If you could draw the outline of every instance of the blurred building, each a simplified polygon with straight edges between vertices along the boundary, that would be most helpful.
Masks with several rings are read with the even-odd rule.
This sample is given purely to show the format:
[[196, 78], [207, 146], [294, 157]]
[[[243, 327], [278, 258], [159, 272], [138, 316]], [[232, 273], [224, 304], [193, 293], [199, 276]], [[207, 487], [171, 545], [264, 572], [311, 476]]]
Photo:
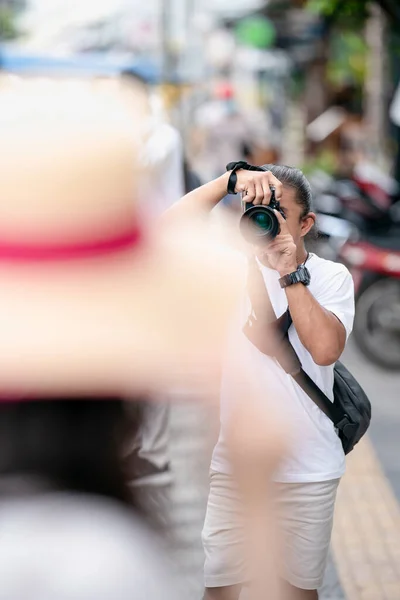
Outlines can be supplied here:
[[160, 24], [161, 0], [149, 0], [145, 3], [135, 0], [99, 0], [95, 2], [82, 2], [78, 0], [32, 0], [24, 17], [23, 24], [27, 33], [26, 44], [31, 48], [42, 51], [72, 52], [94, 50], [134, 52], [138, 54], [144, 54], [150, 58], [160, 53]]

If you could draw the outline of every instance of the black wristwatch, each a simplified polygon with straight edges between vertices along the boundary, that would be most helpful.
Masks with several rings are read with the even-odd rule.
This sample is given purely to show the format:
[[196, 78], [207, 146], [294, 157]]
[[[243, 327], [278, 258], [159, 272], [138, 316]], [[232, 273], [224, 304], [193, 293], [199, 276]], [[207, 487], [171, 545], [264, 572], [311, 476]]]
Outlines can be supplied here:
[[310, 285], [311, 279], [310, 274], [308, 270], [304, 265], [300, 265], [297, 270], [280, 278], [279, 281], [281, 288], [285, 288], [289, 286], [294, 284], [301, 283], [306, 286]]

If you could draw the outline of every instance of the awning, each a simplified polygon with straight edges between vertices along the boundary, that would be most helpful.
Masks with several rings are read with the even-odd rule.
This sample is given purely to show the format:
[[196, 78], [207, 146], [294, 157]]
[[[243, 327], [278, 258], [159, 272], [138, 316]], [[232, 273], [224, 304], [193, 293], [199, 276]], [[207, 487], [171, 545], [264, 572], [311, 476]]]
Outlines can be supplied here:
[[136, 75], [149, 83], [157, 83], [160, 79], [160, 71], [154, 64], [139, 60], [135, 60], [128, 56], [119, 56], [107, 53], [85, 54], [66, 56], [38, 55], [7, 48], [0, 48], [0, 69], [17, 74], [69, 75], [78, 76], [117, 76], [124, 71], [128, 71]]

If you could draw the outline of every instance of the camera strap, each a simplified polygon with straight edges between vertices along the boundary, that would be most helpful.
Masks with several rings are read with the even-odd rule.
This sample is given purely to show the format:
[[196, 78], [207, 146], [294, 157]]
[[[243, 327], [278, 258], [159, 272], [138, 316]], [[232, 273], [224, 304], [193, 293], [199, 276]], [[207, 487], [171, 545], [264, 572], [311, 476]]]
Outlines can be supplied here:
[[236, 171], [243, 169], [243, 170], [254, 171], [266, 171], [263, 167], [251, 165], [244, 161], [233, 162], [229, 163], [226, 167], [226, 171], [232, 171], [228, 181], [227, 190], [228, 194], [232, 195], [236, 195], [236, 190], [235, 192], [237, 182], [237, 178]]

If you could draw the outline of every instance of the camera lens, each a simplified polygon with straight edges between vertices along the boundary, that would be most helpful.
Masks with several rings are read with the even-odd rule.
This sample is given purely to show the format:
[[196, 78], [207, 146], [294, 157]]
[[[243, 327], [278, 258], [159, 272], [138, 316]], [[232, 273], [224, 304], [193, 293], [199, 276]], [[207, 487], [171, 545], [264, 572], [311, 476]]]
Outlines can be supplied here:
[[240, 229], [243, 236], [248, 242], [253, 243], [267, 242], [275, 237], [279, 232], [279, 223], [276, 216], [271, 208], [266, 206], [252, 206], [243, 213], [240, 223]]
[[261, 212], [256, 212], [249, 218], [249, 222], [255, 229], [255, 235], [259, 231], [260, 236], [265, 233], [270, 232], [273, 227], [272, 218], [271, 220], [270, 214], [265, 211]]

